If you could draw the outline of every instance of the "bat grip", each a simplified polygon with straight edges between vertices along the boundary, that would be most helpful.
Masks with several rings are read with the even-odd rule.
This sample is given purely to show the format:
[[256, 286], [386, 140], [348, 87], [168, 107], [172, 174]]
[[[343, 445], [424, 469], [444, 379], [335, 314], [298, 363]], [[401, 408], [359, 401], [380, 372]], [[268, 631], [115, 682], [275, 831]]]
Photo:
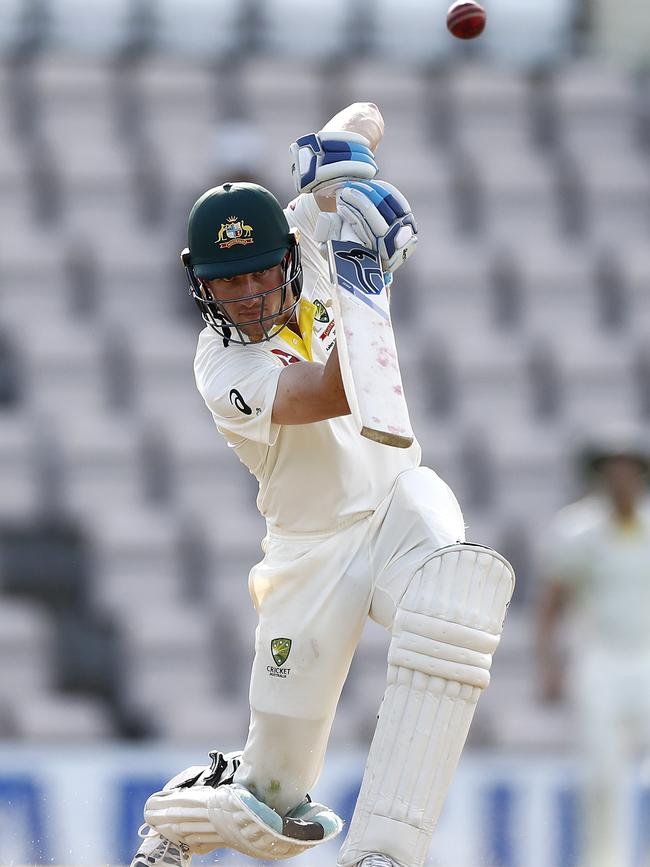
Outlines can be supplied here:
[[359, 239], [354, 232], [351, 226], [344, 220], [343, 220], [341, 232], [341, 241], [349, 241], [356, 242], [360, 243]]
[[[362, 244], [352, 228], [346, 221], [343, 221], [340, 241], [350, 241]], [[384, 272], [383, 275], [384, 282], [389, 290], [393, 280], [393, 275], [389, 272]]]

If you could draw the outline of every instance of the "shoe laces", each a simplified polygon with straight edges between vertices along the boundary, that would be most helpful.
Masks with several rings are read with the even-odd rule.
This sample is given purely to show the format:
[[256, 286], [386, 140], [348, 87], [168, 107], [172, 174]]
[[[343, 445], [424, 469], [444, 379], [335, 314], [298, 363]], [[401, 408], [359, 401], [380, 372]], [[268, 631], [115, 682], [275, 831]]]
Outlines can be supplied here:
[[152, 827], [145, 823], [138, 830], [138, 836], [144, 839], [153, 837], [159, 840], [158, 845], [144, 856], [153, 865], [158, 863], [163, 864], [178, 865], [178, 867], [185, 867], [189, 862], [190, 851], [188, 846], [184, 844], [176, 844], [157, 832]]
[[389, 857], [379, 853], [375, 853], [365, 857], [359, 863], [358, 867], [397, 867], [394, 861]]

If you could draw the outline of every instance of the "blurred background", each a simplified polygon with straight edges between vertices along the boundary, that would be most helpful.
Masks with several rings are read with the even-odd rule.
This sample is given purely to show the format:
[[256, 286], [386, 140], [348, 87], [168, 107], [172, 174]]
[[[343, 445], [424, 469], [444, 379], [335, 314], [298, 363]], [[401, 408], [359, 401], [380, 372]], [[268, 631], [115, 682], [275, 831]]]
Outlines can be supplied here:
[[[432, 850], [434, 864], [552, 867], [578, 863], [578, 731], [567, 691], [550, 701], [541, 693], [536, 635], [546, 560], [538, 552], [558, 509], [586, 492], [576, 455], [585, 438], [613, 419], [646, 434], [650, 413], [650, 9], [643, 0], [486, 0], [488, 26], [479, 40], [461, 44], [445, 31], [446, 0], [239, 0], [0, 0], [0, 785], [0, 863], [128, 863], [145, 797], [185, 765], [204, 763], [208, 748], [235, 749], [243, 744], [255, 620], [245, 584], [265, 529], [255, 509], [256, 483], [221, 441], [193, 384], [192, 361], [200, 320], [189, 298], [179, 261], [189, 208], [205, 189], [227, 180], [255, 179], [286, 202], [293, 196], [287, 146], [355, 99], [377, 102], [387, 127], [378, 155], [381, 174], [410, 199], [420, 230], [420, 249], [399, 274], [392, 303], [406, 391], [424, 461], [453, 485], [465, 512], [469, 539], [488, 543], [510, 558], [519, 578], [504, 637]], [[343, 694], [319, 796], [349, 816], [383, 688], [388, 635], [370, 622]], [[630, 865], [646, 857], [650, 804], [639, 760], [631, 762], [625, 814]], [[309, 867], [334, 860], [316, 851]]]

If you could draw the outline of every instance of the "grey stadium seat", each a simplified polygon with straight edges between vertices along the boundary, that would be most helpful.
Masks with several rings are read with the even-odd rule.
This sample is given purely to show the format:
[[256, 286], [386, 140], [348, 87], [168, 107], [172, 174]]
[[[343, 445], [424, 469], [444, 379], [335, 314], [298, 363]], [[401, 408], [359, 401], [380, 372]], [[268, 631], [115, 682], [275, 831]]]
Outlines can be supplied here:
[[549, 520], [552, 513], [563, 504], [570, 493], [567, 461], [565, 428], [561, 425], [551, 425], [541, 426], [525, 420], [512, 419], [509, 423], [501, 425], [492, 431], [483, 426], [483, 431], [493, 468], [496, 497], [495, 507], [503, 514], [510, 510], [510, 515], [525, 514], [530, 522]]
[[171, 54], [193, 63], [204, 64], [213, 63], [222, 57], [236, 55], [241, 39], [241, 30], [242, 4], [235, 3], [223, 4], [216, 4], [208, 0], [183, 0], [183, 4], [170, 0], [156, 0], [155, 7], [153, 47], [164, 55]]
[[110, 503], [112, 508], [127, 509], [144, 501], [144, 481], [141, 456], [143, 447], [141, 432], [137, 425], [124, 419], [92, 413], [87, 411], [78, 419], [55, 418], [52, 424], [52, 436], [56, 438], [60, 453], [63, 476], [62, 496], [64, 505], [74, 514], [81, 517], [89, 511], [103, 512]]
[[101, 514], [85, 513], [84, 525], [88, 541], [92, 567], [92, 583], [91, 596], [96, 606], [110, 612], [119, 612], [127, 608], [143, 610], [152, 599], [163, 601], [171, 607], [180, 600], [184, 592], [178, 523], [175, 516], [158, 510], [147, 510], [141, 506], [131, 507], [122, 504], [119, 508], [111, 507]]
[[66, 319], [57, 320], [52, 317], [43, 320], [35, 319], [33, 339], [21, 341], [19, 348], [25, 368], [25, 374], [30, 386], [29, 402], [37, 412], [56, 416], [82, 412], [97, 412], [105, 406], [106, 396], [103, 384], [102, 333], [86, 324], [82, 327]]
[[21, 43], [25, 35], [25, 29], [24, 0], [5, 0], [0, 6], [0, 55], [7, 55], [12, 53]]
[[399, 5], [399, 13], [392, 0], [377, 0], [373, 5], [373, 14], [370, 22], [371, 44], [372, 52], [380, 56], [392, 58], [394, 62], [410, 64], [428, 65], [450, 57], [456, 47], [445, 26], [445, 13], [449, 4], [444, 0], [406, 0]]
[[[249, 714], [246, 703], [224, 695], [218, 696], [198, 696], [193, 698], [191, 705], [184, 702], [171, 702], [167, 705], [163, 714], [155, 715], [155, 728], [158, 735], [175, 744], [191, 744], [197, 748], [202, 747], [205, 752], [216, 748], [222, 751], [239, 750], [243, 748], [248, 730]], [[213, 661], [214, 667], [224, 665], [224, 660], [216, 658]]]
[[139, 409], [144, 418], [166, 424], [172, 405], [176, 414], [185, 418], [210, 417], [196, 388], [193, 370], [193, 363], [197, 339], [197, 329], [181, 327], [161, 319], [150, 328], [129, 330], [130, 345], [129, 352], [132, 364], [136, 397]]
[[472, 332], [468, 329], [457, 339], [449, 340], [447, 344], [450, 358], [451, 372], [458, 389], [455, 399], [458, 416], [468, 423], [484, 419], [487, 413], [494, 414], [505, 423], [513, 417], [525, 415], [529, 404], [529, 386], [526, 375], [526, 345], [517, 335], [501, 335], [479, 330]]
[[154, 730], [164, 715], [162, 711], [171, 701], [191, 707], [194, 700], [206, 696], [217, 696], [219, 687], [219, 666], [212, 651], [211, 617], [201, 606], [170, 605], [166, 602], [160, 603], [154, 598], [144, 607], [123, 610], [117, 625], [127, 666], [124, 675], [124, 697], [130, 705], [148, 714]]
[[584, 426], [601, 421], [605, 411], [609, 417], [625, 420], [634, 415], [637, 409], [637, 389], [634, 372], [634, 350], [625, 337], [614, 334], [603, 336], [597, 334], [574, 332], [569, 340], [561, 332], [553, 339], [549, 334], [544, 337], [552, 352], [560, 374], [564, 417], [567, 424]]
[[80, 696], [65, 696], [54, 693], [38, 695], [19, 699], [11, 710], [16, 733], [22, 740], [42, 743], [65, 742], [75, 746], [78, 742], [105, 740], [115, 735], [110, 713], [104, 703], [96, 699]]
[[544, 238], [558, 236], [557, 207], [551, 171], [545, 161], [529, 149], [504, 148], [497, 140], [492, 151], [487, 143], [485, 149], [479, 148], [475, 160], [478, 182], [484, 200], [486, 236], [505, 243], [514, 242], [522, 246], [543, 242]]
[[465, 63], [453, 69], [444, 81], [453, 121], [454, 144], [480, 156], [486, 149], [489, 154], [497, 154], [499, 147], [503, 152], [514, 148], [520, 150], [528, 144], [530, 89], [526, 78], [521, 75], [513, 75], [511, 70], [503, 66], [490, 66], [483, 63]]
[[422, 238], [422, 255], [419, 249], [406, 266], [416, 273], [418, 293], [417, 311], [425, 321], [424, 328], [449, 334], [469, 328], [486, 329], [493, 323], [494, 308], [489, 283], [491, 252], [488, 246], [482, 243], [464, 242], [457, 237], [441, 237], [430, 228], [429, 215], [425, 213], [423, 222], [418, 216], [418, 228]]
[[54, 682], [53, 655], [54, 644], [53, 627], [45, 608], [39, 604], [31, 601], [14, 599], [3, 594], [0, 603], [0, 655], [5, 662], [0, 679], [0, 705], [13, 705], [22, 697], [38, 695], [51, 688]]
[[631, 331], [639, 338], [646, 338], [650, 330], [650, 252], [647, 241], [639, 241], [627, 244], [620, 250], [619, 259], [622, 270], [627, 299], [629, 304], [629, 323]]
[[132, 5], [130, 0], [95, 0], [92, 4], [79, 0], [50, 0], [49, 7], [50, 24], [49, 28], [49, 44], [58, 51], [85, 54], [92, 57], [111, 57], [124, 45], [128, 35], [131, 9]]
[[624, 151], [601, 153], [583, 150], [578, 164], [583, 177], [590, 234], [597, 239], [619, 244], [646, 239], [650, 233], [650, 175], [647, 168], [647, 161], [641, 153], [630, 148]]
[[486, 56], [509, 65], [514, 65], [524, 70], [559, 61], [568, 56], [572, 46], [573, 6], [565, 0], [529, 0], [524, 4], [516, 0], [498, 0], [488, 6], [489, 24], [481, 38], [483, 50]]
[[327, 13], [319, 16], [316, 23], [311, 11], [296, 6], [292, 0], [258, 0], [257, 6], [259, 15], [260, 41], [260, 49], [272, 55], [290, 55], [293, 60], [309, 64], [335, 60], [345, 61], [353, 35], [350, 13], [355, 4], [349, 0], [328, 0]]
[[618, 151], [622, 148], [628, 150], [633, 141], [635, 103], [632, 77], [623, 68], [587, 60], [582, 62], [572, 62], [559, 67], [550, 80], [552, 97], [558, 114], [559, 132], [566, 146], [578, 154], [582, 154], [586, 150], [596, 150], [602, 152]]
[[538, 239], [538, 243], [533, 243], [520, 251], [513, 246], [512, 253], [517, 262], [522, 323], [525, 332], [540, 335], [591, 333], [597, 330], [599, 324], [598, 303], [595, 286], [593, 252], [589, 246], [570, 245], [548, 239]]
[[18, 521], [28, 519], [37, 513], [42, 504], [41, 475], [38, 459], [39, 449], [38, 427], [35, 422], [28, 414], [16, 413], [2, 413], [0, 424], [0, 476], [2, 480], [0, 487], [0, 516], [1, 520]]

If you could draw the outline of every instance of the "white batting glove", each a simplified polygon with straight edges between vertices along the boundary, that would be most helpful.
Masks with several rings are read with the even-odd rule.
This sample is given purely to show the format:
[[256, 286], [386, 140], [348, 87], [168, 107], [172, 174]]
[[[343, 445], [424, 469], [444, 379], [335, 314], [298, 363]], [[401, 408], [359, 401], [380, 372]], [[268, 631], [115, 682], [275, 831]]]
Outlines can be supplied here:
[[348, 131], [321, 132], [302, 136], [289, 146], [292, 162], [292, 173], [297, 191], [301, 193], [312, 193], [338, 180], [353, 178], [369, 180], [375, 177], [378, 167], [368, 141], [363, 135]]
[[366, 182], [350, 181], [336, 191], [337, 213], [321, 213], [317, 222], [314, 237], [322, 252], [328, 240], [339, 239], [348, 240], [351, 234], [368, 248], [378, 250], [384, 272], [393, 273], [412, 253], [417, 242], [417, 227], [408, 201], [395, 187], [384, 181], [372, 181]]

